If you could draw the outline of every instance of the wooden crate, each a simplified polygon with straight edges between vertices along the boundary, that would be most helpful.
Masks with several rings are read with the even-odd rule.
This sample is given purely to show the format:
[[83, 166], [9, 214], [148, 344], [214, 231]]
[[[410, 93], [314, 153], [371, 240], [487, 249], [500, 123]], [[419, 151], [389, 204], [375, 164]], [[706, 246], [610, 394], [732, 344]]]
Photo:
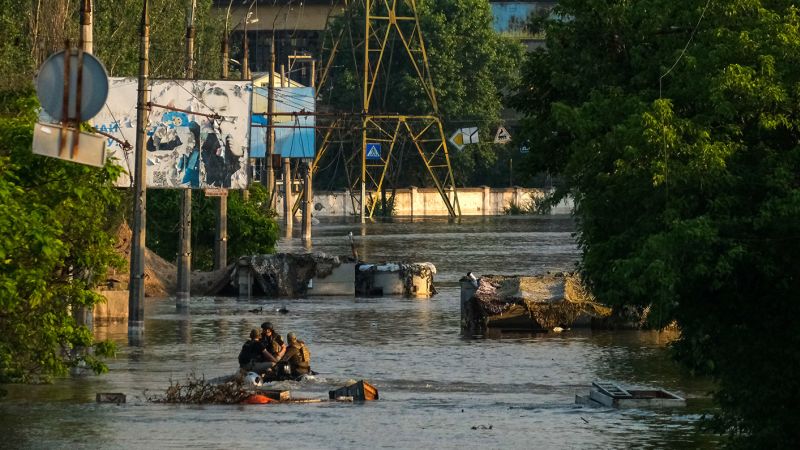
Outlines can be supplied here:
[[378, 400], [379, 398], [378, 390], [374, 386], [363, 380], [361, 380], [353, 384], [329, 391], [329, 399], [334, 400], [340, 397], [351, 397], [355, 401], [361, 401]]

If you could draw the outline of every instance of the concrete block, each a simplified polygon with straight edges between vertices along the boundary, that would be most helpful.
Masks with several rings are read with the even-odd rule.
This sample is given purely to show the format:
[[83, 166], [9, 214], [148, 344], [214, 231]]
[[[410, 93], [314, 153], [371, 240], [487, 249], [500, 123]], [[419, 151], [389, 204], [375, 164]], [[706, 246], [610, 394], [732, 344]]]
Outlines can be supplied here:
[[98, 293], [106, 298], [106, 302], [95, 305], [93, 309], [93, 319], [96, 321], [119, 321], [128, 319], [128, 313], [129, 291], [98, 291]]
[[337, 295], [346, 296], [355, 296], [355, 263], [344, 263], [334, 269], [331, 273], [324, 278], [318, 277], [313, 278], [310, 284], [308, 291], [308, 295], [333, 296]]
[[400, 271], [379, 271], [374, 273], [372, 287], [377, 291], [381, 291], [383, 295], [404, 295], [404, 283]]

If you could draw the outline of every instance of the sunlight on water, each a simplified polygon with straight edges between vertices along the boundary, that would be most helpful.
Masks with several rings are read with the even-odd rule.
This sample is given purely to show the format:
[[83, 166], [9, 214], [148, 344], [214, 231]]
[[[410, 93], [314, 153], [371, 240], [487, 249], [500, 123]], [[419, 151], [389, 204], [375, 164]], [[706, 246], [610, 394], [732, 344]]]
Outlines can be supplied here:
[[[470, 270], [478, 274], [520, 274], [572, 270], [578, 257], [571, 219], [564, 217], [484, 218], [451, 223], [444, 220], [366, 224], [326, 222], [315, 228], [314, 251], [345, 255], [351, 253], [346, 234], [353, 231], [360, 256], [369, 261], [433, 261], [439, 294], [431, 299], [369, 298], [249, 299], [194, 297], [189, 312], [176, 312], [173, 299], [147, 299], [145, 340], [141, 347], [128, 347], [126, 324], [97, 325], [96, 336], [117, 341], [122, 349], [107, 375], [62, 380], [45, 386], [11, 386], [9, 396], [0, 402], [0, 431], [13, 448], [249, 448], [264, 445], [271, 448], [625, 448], [629, 447], [680, 448], [714, 447], [714, 440], [695, 431], [694, 424], [710, 404], [704, 398], [711, 386], [706, 381], [688, 378], [668, 357], [665, 345], [671, 337], [653, 332], [572, 330], [557, 334], [501, 334], [480, 340], [460, 336], [458, 279]], [[350, 379], [367, 379], [379, 389], [381, 400], [365, 404], [330, 403], [230, 406], [161, 405], [147, 402], [146, 396], [162, 392], [169, 382], [193, 373], [210, 378], [232, 374], [237, 369], [236, 356], [250, 329], [270, 319], [282, 335], [293, 330], [311, 347], [312, 367], [320, 373], [314, 380], [278, 383], [276, 387], [291, 389], [296, 397], [320, 398]], [[614, 380], [627, 384], [663, 387], [688, 397], [689, 407], [677, 410], [615, 410], [586, 408], [574, 404], [575, 394], [587, 394], [591, 380]], [[120, 406], [93, 403], [96, 392], [125, 392], [129, 402]], [[280, 251], [304, 251], [298, 240], [280, 242]], [[273, 312], [285, 304], [288, 314]], [[247, 312], [263, 306], [263, 314]]]

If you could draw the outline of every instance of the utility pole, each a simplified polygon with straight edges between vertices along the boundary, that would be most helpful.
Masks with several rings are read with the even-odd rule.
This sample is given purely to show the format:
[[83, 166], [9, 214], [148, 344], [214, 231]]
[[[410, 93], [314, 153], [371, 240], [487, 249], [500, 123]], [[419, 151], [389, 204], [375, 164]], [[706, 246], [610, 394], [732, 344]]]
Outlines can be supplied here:
[[[226, 15], [225, 28], [221, 43], [222, 69], [221, 77], [223, 80], [228, 78], [229, 74], [228, 61], [229, 63], [229, 46], [228, 23], [228, 19]], [[229, 5], [228, 14], [231, 7]]]
[[312, 170], [310, 162], [303, 162], [304, 186], [304, 192], [302, 222], [302, 238], [307, 244], [311, 243], [312, 232], [311, 227], [312, 205], [313, 201], [312, 180]]
[[137, 342], [144, 332], [144, 261], [146, 210], [146, 163], [145, 152], [146, 130], [148, 122], [150, 93], [149, 78], [149, 0], [144, 0], [140, 31], [140, 52], [137, 107], [137, 129], [135, 147], [134, 204], [134, 211], [132, 237], [129, 294], [128, 333], [130, 341]]
[[269, 200], [268, 205], [269, 209], [274, 209], [276, 200], [275, 189], [275, 177], [272, 157], [274, 153], [275, 140], [274, 127], [275, 97], [274, 93], [275, 83], [275, 79], [274, 75], [275, 69], [275, 33], [273, 28], [271, 37], [270, 54], [268, 100], [267, 110], [268, 114], [267, 142], [265, 156], [265, 167], [262, 175], [262, 179], [269, 192]]
[[[293, 183], [291, 169], [291, 162], [290, 158], [283, 158], [284, 195], [284, 208], [285, 230], [285, 238], [292, 238], [293, 224], [293, 195], [292, 191]], [[285, 85], [289, 84], [285, 74], [285, 65], [281, 63], [280, 67], [281, 83], [281, 87], [286, 87]]]
[[[214, 268], [217, 270], [227, 267], [227, 261], [227, 190], [224, 195], [218, 197], [216, 216], [215, 256]], [[229, 42], [228, 29], [228, 17], [226, 16], [225, 28], [222, 43], [222, 68], [221, 79], [228, 79]], [[231, 7], [229, 3], [228, 15]]]
[[[93, 53], [92, 22], [92, 5], [91, 0], [81, 0], [80, 21], [80, 37], [79, 46], [82, 52], [90, 54]], [[82, 325], [87, 326], [91, 331], [93, 328], [93, 308], [90, 306], [81, 306], [73, 309], [73, 317], [75, 318], [77, 325]]]
[[82, 0], [81, 5], [81, 19], [80, 17], [82, 50], [86, 53], [93, 53], [93, 21], [92, 0]]
[[243, 58], [241, 68], [242, 66], [242, 79], [246, 80], [250, 78], [249, 69], [249, 42], [247, 34], [247, 30], [250, 12], [245, 15], [244, 21], [243, 36]]
[[[192, 249], [191, 245], [192, 187], [187, 187], [181, 190], [181, 202], [178, 257], [177, 277], [176, 308], [188, 308], [191, 292], [191, 261]], [[194, 40], [195, 36], [194, 17], [196, 6], [196, 0], [190, 0], [190, 5], [187, 11], [185, 45], [185, 77], [190, 80], [194, 78]]]

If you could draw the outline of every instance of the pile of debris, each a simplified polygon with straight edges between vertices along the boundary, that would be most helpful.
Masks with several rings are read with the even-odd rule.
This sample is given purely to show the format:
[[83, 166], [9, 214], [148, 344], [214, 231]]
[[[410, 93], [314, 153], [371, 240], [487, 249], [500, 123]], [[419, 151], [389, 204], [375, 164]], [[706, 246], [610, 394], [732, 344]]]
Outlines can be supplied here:
[[238, 276], [238, 271], [248, 267], [257, 285], [266, 296], [298, 298], [306, 295], [310, 280], [317, 278], [323, 278], [332, 273], [334, 269], [346, 262], [355, 262], [349, 257], [332, 256], [318, 252], [302, 254], [280, 253], [269, 255], [257, 255], [242, 257], [231, 275], [231, 280], [236, 280]]
[[482, 333], [488, 328], [499, 328], [509, 330], [545, 331], [558, 327], [589, 326], [592, 319], [606, 317], [611, 314], [611, 308], [599, 304], [583, 285], [579, 275], [574, 273], [551, 273], [535, 276], [506, 276], [486, 275], [477, 280], [462, 279], [462, 300], [461, 317], [462, 329], [472, 333]]
[[248, 399], [252, 394], [247, 383], [245, 383], [243, 374], [228, 378], [226, 382], [216, 383], [203, 377], [198, 377], [194, 374], [190, 374], [184, 382], [170, 380], [170, 384], [163, 395], [146, 396], [148, 401], [158, 403], [217, 404], [238, 404]]

